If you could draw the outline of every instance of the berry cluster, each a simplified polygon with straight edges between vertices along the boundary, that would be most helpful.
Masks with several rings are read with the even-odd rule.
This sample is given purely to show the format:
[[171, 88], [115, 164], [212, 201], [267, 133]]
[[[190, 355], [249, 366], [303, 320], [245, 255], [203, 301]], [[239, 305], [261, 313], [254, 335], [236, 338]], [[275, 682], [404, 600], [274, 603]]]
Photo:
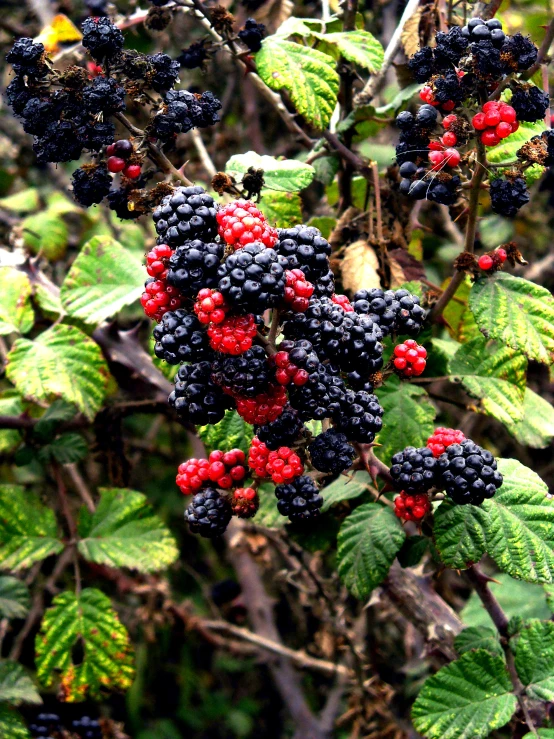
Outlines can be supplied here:
[[258, 477], [263, 478], [271, 477], [274, 483], [278, 484], [288, 482], [303, 474], [304, 470], [304, 466], [299, 456], [292, 450], [288, 447], [280, 447], [276, 450], [270, 451], [265, 444], [256, 437], [254, 437], [249, 452], [248, 461], [248, 465]]
[[482, 110], [473, 116], [472, 120], [472, 124], [475, 130], [479, 132], [481, 141], [485, 146], [490, 147], [496, 146], [500, 141], [515, 132], [519, 127], [516, 110], [511, 106], [500, 101], [489, 101], [483, 105]]
[[422, 493], [413, 495], [408, 494], [402, 491], [394, 500], [395, 506], [395, 515], [405, 521], [420, 522], [431, 509], [431, 504], [427, 495]]
[[401, 376], [406, 377], [419, 376], [425, 371], [427, 352], [425, 348], [412, 339], [409, 339], [404, 342], [395, 346], [393, 352], [393, 365], [396, 372]]
[[267, 247], [273, 247], [277, 240], [277, 230], [268, 224], [262, 212], [251, 202], [243, 199], [239, 199], [219, 209], [216, 216], [219, 236], [229, 245], [237, 249], [254, 242], [260, 242]]
[[222, 489], [229, 489], [236, 483], [240, 482], [246, 477], [246, 470], [244, 466], [245, 453], [238, 449], [233, 449], [226, 453], [216, 450], [211, 453], [208, 459], [198, 459], [192, 458], [179, 465], [176, 482], [182, 493], [188, 495], [196, 492], [203, 487], [213, 484]]
[[498, 270], [503, 265], [507, 258], [507, 253], [505, 249], [501, 247], [480, 256], [478, 260], [478, 264], [479, 268], [486, 272], [492, 272]]

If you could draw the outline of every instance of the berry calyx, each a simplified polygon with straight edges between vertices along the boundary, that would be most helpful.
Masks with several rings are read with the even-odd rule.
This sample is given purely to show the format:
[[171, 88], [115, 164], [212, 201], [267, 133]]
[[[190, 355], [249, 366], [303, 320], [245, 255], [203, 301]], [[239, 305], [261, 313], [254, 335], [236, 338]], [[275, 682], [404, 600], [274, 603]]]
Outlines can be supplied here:
[[148, 274], [152, 277], [159, 279], [165, 279], [167, 275], [168, 265], [168, 261], [174, 251], [166, 244], [160, 244], [153, 247], [153, 249], [146, 254], [146, 269]]
[[453, 444], [458, 444], [465, 440], [465, 436], [462, 431], [445, 427], [438, 427], [428, 439], [427, 442], [427, 447], [432, 451], [434, 456], [438, 457], [443, 454], [447, 447]]
[[285, 270], [285, 288], [284, 301], [293, 312], [305, 312], [309, 305], [309, 299], [312, 295], [314, 291], [314, 286], [306, 280], [304, 273], [299, 269]]
[[423, 494], [410, 495], [402, 491], [395, 499], [395, 513], [397, 517], [405, 521], [414, 521], [419, 523], [431, 509], [431, 504], [427, 495]]
[[210, 340], [210, 346], [215, 350], [223, 353], [238, 356], [252, 347], [253, 339], [257, 332], [255, 320], [253, 314], [248, 314], [241, 316], [227, 316], [219, 323], [211, 323], [208, 328], [207, 332]]
[[259, 507], [259, 498], [255, 489], [249, 487], [247, 488], [238, 488], [234, 491], [230, 502], [233, 515], [237, 516], [239, 518], [247, 519], [253, 517], [256, 513]]
[[405, 377], [418, 376], [422, 374], [425, 369], [426, 364], [427, 350], [414, 340], [410, 339], [394, 347], [393, 355], [394, 353], [393, 365], [398, 375]]
[[116, 156], [110, 156], [107, 161], [107, 166], [108, 170], [112, 173], [119, 173], [124, 169], [126, 165], [125, 161], [121, 158]]
[[268, 224], [262, 212], [251, 201], [240, 199], [220, 208], [216, 215], [219, 235], [225, 242], [237, 249], [254, 242], [260, 242], [267, 247], [273, 247], [278, 239], [277, 230]]
[[196, 301], [194, 305], [194, 310], [200, 323], [205, 324], [220, 324], [225, 320], [226, 312], [230, 309], [223, 296], [219, 291], [208, 288], [205, 288], [199, 291]]

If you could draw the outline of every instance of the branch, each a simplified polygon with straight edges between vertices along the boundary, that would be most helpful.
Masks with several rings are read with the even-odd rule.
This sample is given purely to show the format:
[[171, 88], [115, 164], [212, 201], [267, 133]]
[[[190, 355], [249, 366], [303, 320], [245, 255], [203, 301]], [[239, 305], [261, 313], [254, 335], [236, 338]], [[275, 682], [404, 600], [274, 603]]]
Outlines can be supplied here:
[[545, 37], [539, 49], [537, 59], [534, 65], [531, 67], [521, 75], [522, 79], [528, 79], [532, 77], [546, 59], [554, 38], [554, 18], [553, 18], [546, 29]]
[[367, 179], [370, 180], [372, 176], [372, 170], [368, 163], [345, 146], [336, 135], [325, 130], [322, 134], [327, 141], [342, 157], [346, 161], [351, 164], [354, 169]]

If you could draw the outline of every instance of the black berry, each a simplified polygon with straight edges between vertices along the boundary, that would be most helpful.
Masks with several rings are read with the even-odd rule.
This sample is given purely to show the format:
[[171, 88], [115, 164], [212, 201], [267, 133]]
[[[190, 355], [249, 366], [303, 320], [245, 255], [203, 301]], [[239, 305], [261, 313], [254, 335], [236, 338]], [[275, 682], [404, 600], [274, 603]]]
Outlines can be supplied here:
[[312, 478], [305, 476], [300, 476], [289, 484], [281, 484], [276, 486], [275, 490], [275, 494], [278, 500], [277, 505], [280, 515], [288, 516], [291, 522], [307, 522], [315, 519], [319, 517], [323, 499], [319, 491]]
[[212, 365], [212, 378], [217, 384], [242, 396], [252, 397], [267, 391], [275, 373], [268, 363], [268, 358], [264, 349], [260, 346], [255, 345], [240, 356], [218, 355]]
[[182, 362], [193, 361], [197, 362], [213, 358], [213, 351], [210, 347], [207, 334], [195, 315], [190, 313], [183, 309], [166, 312], [159, 323], [153, 330], [153, 335], [156, 342], [154, 350], [157, 357], [166, 361], [170, 364], [178, 364]]
[[348, 440], [360, 443], [371, 443], [382, 427], [382, 420], [383, 410], [376, 396], [364, 390], [348, 390], [341, 400], [339, 416], [335, 416], [337, 429], [344, 434]]
[[112, 178], [108, 172], [104, 163], [96, 165], [86, 165], [74, 171], [72, 177], [72, 185], [74, 198], [80, 204], [85, 207], [89, 207], [96, 203], [100, 203], [109, 193], [112, 182]]
[[194, 496], [185, 514], [185, 518], [192, 533], [198, 534], [207, 538], [214, 538], [223, 535], [232, 517], [231, 506], [227, 498], [213, 488], [206, 488]]
[[497, 463], [492, 454], [470, 440], [465, 440], [458, 444], [453, 444], [446, 448], [445, 452], [437, 459], [438, 479], [440, 485], [444, 487], [449, 497], [457, 504], [467, 504], [480, 505], [484, 499], [493, 497], [497, 489], [502, 485], [503, 477], [497, 469]]
[[164, 198], [161, 203], [153, 212], [153, 218], [157, 232], [160, 237], [159, 241], [174, 247], [194, 239], [200, 239], [204, 241], [211, 241], [216, 237], [218, 228], [215, 216], [217, 208], [213, 198], [204, 191], [200, 186], [176, 187], [174, 192]]
[[188, 241], [177, 248], [169, 260], [169, 269], [167, 277], [168, 283], [178, 288], [184, 297], [194, 298], [202, 288], [214, 288], [218, 282], [218, 270], [224, 251], [224, 245], [220, 243], [206, 243], [197, 238], [193, 241]]
[[216, 424], [223, 418], [225, 411], [233, 406], [233, 400], [222, 391], [220, 387], [214, 383], [211, 377], [211, 363], [207, 361], [202, 361], [191, 365], [183, 364], [180, 368], [175, 379], [175, 388], [169, 396], [169, 402], [175, 409], [181, 418], [196, 425]]
[[514, 217], [522, 206], [529, 202], [530, 197], [525, 180], [519, 176], [514, 178], [496, 179], [491, 182], [490, 187], [491, 207], [494, 212], [507, 217]]
[[392, 464], [390, 468], [390, 473], [397, 490], [415, 494], [425, 492], [437, 484], [437, 461], [433, 454], [432, 450], [426, 447], [418, 448], [408, 446], [403, 451], [396, 454], [392, 457]]
[[256, 436], [266, 445], [269, 450], [273, 451], [282, 446], [290, 447], [298, 438], [303, 427], [303, 423], [299, 418], [297, 413], [292, 407], [287, 406], [276, 420], [264, 425], [255, 428]]
[[124, 42], [124, 38], [122, 33], [107, 17], [92, 17], [87, 19], [83, 22], [82, 29], [83, 35], [82, 44], [89, 52], [93, 58], [99, 61], [112, 58], [122, 49]]
[[355, 456], [355, 452], [352, 446], [347, 441], [346, 436], [335, 429], [331, 428], [317, 436], [310, 444], [308, 448], [313, 466], [320, 471], [330, 473], [337, 475], [346, 470], [350, 467]]

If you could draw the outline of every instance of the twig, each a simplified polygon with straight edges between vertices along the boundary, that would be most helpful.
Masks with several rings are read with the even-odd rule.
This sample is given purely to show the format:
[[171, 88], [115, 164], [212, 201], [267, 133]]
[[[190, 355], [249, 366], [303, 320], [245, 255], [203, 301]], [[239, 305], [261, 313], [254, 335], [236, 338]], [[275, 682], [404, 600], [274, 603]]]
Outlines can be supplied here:
[[554, 17], [550, 22], [546, 30], [545, 36], [539, 48], [536, 62], [520, 76], [524, 79], [530, 79], [540, 67], [545, 60], [547, 56], [553, 41], [554, 41]]
[[203, 167], [211, 179], [217, 172], [216, 168], [204, 144], [200, 131], [197, 129], [192, 129], [189, 133], [190, 138], [197, 152]]
[[63, 466], [71, 479], [75, 488], [80, 496], [83, 502], [91, 513], [94, 513], [96, 507], [91, 494], [75, 463], [71, 463]]
[[324, 131], [322, 135], [341, 156], [344, 160], [349, 162], [353, 167], [357, 171], [368, 180], [371, 178], [372, 174], [371, 168], [368, 163], [345, 146], [336, 135], [328, 131]]
[[376, 162], [372, 162], [372, 172], [375, 200], [376, 222], [377, 239], [380, 245], [383, 245], [384, 241], [382, 221], [382, 212], [378, 165]]

